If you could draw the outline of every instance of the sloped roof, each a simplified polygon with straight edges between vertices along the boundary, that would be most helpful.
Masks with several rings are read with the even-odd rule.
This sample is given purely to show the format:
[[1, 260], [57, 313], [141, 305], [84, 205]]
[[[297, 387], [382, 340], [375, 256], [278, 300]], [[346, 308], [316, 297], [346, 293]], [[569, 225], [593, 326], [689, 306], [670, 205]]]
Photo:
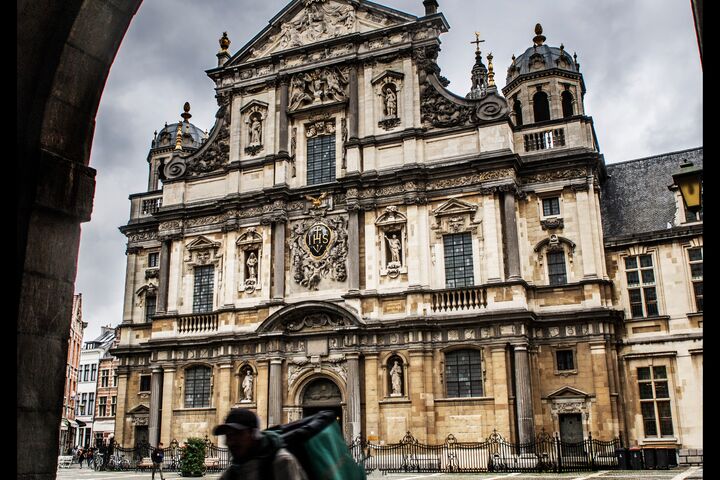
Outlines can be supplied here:
[[601, 188], [601, 207], [603, 231], [606, 240], [617, 237], [639, 234], [668, 229], [668, 224], [673, 225], [676, 209], [674, 193], [667, 188], [673, 184], [672, 174], [678, 170], [681, 164], [689, 161], [702, 168], [703, 162], [703, 147], [699, 147], [655, 156], [606, 165], [608, 178]]

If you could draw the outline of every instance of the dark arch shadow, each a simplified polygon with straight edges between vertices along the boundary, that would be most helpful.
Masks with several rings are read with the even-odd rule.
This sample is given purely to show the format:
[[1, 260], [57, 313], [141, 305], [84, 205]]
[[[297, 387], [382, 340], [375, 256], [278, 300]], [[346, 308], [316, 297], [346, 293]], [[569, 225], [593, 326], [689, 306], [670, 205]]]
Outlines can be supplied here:
[[95, 187], [95, 170], [88, 166], [98, 106], [110, 68], [129, 25], [143, 0], [17, 0], [17, 148], [15, 184], [17, 189], [16, 253], [12, 286], [12, 306], [16, 315], [17, 439], [17, 478], [55, 479], [67, 352], [80, 237], [80, 223], [90, 221]]

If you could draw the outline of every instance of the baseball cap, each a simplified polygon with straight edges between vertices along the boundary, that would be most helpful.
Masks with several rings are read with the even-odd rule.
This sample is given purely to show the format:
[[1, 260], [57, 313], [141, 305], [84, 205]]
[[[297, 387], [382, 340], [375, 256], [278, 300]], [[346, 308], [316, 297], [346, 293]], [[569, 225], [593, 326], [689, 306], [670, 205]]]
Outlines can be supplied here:
[[224, 424], [216, 426], [213, 430], [213, 435], [226, 435], [229, 430], [241, 430], [257, 428], [259, 427], [259, 423], [257, 415], [253, 411], [242, 408], [233, 408], [227, 416]]

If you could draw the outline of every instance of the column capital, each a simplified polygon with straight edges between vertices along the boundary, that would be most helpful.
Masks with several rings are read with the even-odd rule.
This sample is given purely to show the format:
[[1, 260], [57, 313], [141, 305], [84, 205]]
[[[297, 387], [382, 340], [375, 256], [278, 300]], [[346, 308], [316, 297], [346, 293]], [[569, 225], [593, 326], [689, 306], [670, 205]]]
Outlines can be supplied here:
[[345, 356], [346, 360], [359, 360], [360, 354], [356, 352], [351, 352], [353, 353], [346, 353]]
[[277, 364], [282, 364], [284, 359], [281, 357], [274, 357], [269, 359], [269, 363], [272, 364], [279, 365]]
[[529, 345], [526, 343], [511, 343], [512, 347], [517, 351], [518, 350], [523, 350], [527, 351], [529, 349]]

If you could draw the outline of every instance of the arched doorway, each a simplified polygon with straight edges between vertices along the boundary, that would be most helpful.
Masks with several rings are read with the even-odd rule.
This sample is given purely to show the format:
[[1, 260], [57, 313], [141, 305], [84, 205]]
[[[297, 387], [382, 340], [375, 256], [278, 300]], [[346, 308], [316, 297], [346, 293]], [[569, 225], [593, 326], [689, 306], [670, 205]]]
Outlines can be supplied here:
[[325, 410], [333, 411], [336, 414], [336, 418], [342, 432], [342, 420], [343, 416], [342, 399], [342, 395], [340, 389], [333, 381], [326, 377], [321, 377], [311, 380], [305, 387], [301, 397], [302, 413], [302, 417], [306, 417]]

